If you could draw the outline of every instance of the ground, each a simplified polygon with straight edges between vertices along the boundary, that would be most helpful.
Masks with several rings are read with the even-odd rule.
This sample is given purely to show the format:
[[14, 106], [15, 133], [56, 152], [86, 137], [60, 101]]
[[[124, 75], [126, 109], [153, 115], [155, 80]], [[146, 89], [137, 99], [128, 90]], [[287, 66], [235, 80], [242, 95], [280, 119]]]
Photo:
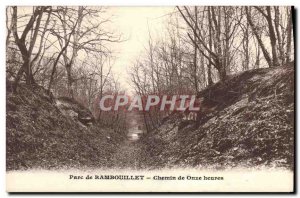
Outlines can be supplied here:
[[294, 160], [294, 67], [279, 67], [277, 68], [272, 68], [252, 70], [231, 76], [224, 82], [220, 82], [200, 92], [197, 97], [204, 97], [203, 105], [209, 105], [213, 102], [215, 106], [215, 110], [207, 113], [203, 112], [199, 112], [197, 121], [184, 121], [181, 117], [176, 114], [172, 114], [157, 130], [150, 133], [142, 139], [144, 147], [148, 167], [150, 168], [177, 167], [214, 167], [219, 169], [231, 167], [255, 167], [260, 166], [293, 168]]
[[[113, 129], [101, 127], [95, 123], [85, 126], [75, 119], [67, 116], [58, 108], [54, 98], [50, 97], [42, 87], [31, 88], [24, 85], [16, 95], [10, 91], [10, 82], [7, 83], [7, 113], [6, 117], [7, 131], [7, 170], [14, 170], [36, 168], [48, 169], [65, 168], [98, 168], [105, 167], [116, 168], [149, 169], [181, 167], [210, 167], [219, 169], [230, 167], [251, 167], [260, 166], [293, 168], [294, 161], [294, 67], [279, 67], [247, 71], [230, 77], [224, 82], [220, 82], [200, 92], [197, 96], [204, 98], [203, 105], [214, 104], [214, 110], [209, 112], [200, 112], [196, 121], [183, 120], [178, 114], [171, 114], [155, 131], [151, 131], [135, 141], [116, 133]], [[76, 109], [80, 108], [81, 115], [90, 117], [89, 112], [76, 104], [72, 115], [76, 117], [79, 113]]]
[[117, 168], [125, 168], [136, 169], [140, 169], [142, 165], [142, 148], [141, 144], [137, 141], [131, 140], [124, 140], [118, 147], [116, 151], [112, 157], [111, 161], [112, 165], [112, 167]]
[[81, 113], [77, 111], [72, 104], [72, 111], [68, 111], [64, 110], [63, 112], [57, 107], [56, 100], [49, 95], [43, 88], [38, 86], [32, 87], [25, 85], [21, 85], [17, 93], [11, 93], [11, 83], [7, 81], [6, 128], [6, 154], [7, 170], [19, 170], [35, 168], [42, 169], [75, 168], [82, 168], [107, 167], [111, 164], [110, 159], [119, 143], [122, 142], [125, 137], [117, 133], [112, 129], [103, 127], [96, 124], [90, 126], [86, 126], [77, 119], [73, 119], [71, 115], [66, 115], [65, 112], [70, 112], [73, 114], [81, 114], [88, 111], [81, 108]]

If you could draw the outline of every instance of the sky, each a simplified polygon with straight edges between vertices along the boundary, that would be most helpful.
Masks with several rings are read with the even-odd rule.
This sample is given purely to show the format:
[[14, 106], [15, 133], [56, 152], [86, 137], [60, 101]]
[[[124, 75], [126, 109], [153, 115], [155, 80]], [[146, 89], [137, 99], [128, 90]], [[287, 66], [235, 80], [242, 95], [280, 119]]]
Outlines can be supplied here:
[[122, 87], [128, 90], [132, 89], [130, 85], [130, 79], [127, 72], [131, 66], [135, 59], [137, 59], [141, 53], [147, 45], [149, 38], [149, 33], [148, 29], [150, 29], [152, 39], [159, 36], [163, 29], [165, 29], [166, 21], [170, 13], [174, 12], [174, 7], [110, 7], [107, 11], [113, 15], [112, 22], [112, 26], [116, 26], [114, 28], [122, 34], [125, 41], [115, 44], [114, 48], [116, 56], [112, 69], [114, 73], [118, 76]]
[[[112, 69], [115, 77], [117, 77], [121, 85], [121, 88], [130, 91], [134, 91], [130, 85], [130, 79], [128, 73], [129, 69], [134, 61], [136, 60], [147, 45], [149, 40], [149, 31], [150, 29], [152, 39], [157, 39], [157, 37], [162, 36], [163, 30], [165, 30], [166, 22], [172, 12], [174, 12], [175, 6], [167, 7], [168, 6], [147, 7], [139, 7], [135, 6], [127, 7], [120, 7], [108, 6], [102, 19], [110, 18], [110, 21], [106, 27], [116, 35], [122, 35], [122, 42], [115, 43], [111, 43], [109, 47], [112, 49], [114, 57]], [[31, 6], [21, 7], [18, 10], [19, 13], [25, 14], [33, 12]], [[82, 51], [78, 56], [79, 59], [84, 59], [86, 53]], [[49, 50], [46, 52], [52, 55], [53, 51]], [[23, 23], [19, 19], [19, 24]], [[47, 40], [51, 40], [50, 36]], [[56, 37], [52, 38], [56, 40]]]

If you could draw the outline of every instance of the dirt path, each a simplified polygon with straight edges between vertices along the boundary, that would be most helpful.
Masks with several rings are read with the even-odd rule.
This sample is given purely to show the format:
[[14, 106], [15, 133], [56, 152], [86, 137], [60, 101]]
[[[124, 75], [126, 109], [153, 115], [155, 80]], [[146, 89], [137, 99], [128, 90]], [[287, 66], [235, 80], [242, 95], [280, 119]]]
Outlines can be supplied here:
[[142, 142], [139, 139], [143, 133], [142, 129], [141, 128], [140, 129], [141, 125], [140, 115], [135, 112], [131, 112], [131, 113], [127, 115], [130, 120], [128, 124], [127, 139], [126, 139], [116, 148], [116, 152], [113, 155], [111, 160], [114, 167], [120, 168], [124, 168], [137, 169], [141, 168], [145, 154], [143, 148]]
[[138, 141], [126, 140], [119, 146], [119, 147], [115, 153], [112, 157], [112, 162], [115, 167], [120, 168], [124, 168], [139, 169], [141, 166], [141, 158], [142, 160], [141, 151], [141, 146], [139, 142]]

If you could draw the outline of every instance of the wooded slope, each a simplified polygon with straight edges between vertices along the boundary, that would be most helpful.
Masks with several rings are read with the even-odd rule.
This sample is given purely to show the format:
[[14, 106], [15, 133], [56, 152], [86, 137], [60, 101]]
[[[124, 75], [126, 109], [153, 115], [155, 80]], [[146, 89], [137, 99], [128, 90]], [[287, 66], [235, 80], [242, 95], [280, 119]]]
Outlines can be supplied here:
[[142, 140], [145, 145], [145, 150], [148, 155], [145, 159], [145, 163], [153, 167], [172, 167], [177, 166], [181, 167], [190, 166], [226, 168], [238, 166], [247, 167], [259, 166], [284, 167], [292, 168], [293, 163], [294, 131], [294, 67], [290, 66], [283, 67], [251, 70], [230, 77], [224, 82], [220, 82], [204, 90], [198, 94], [198, 97], [204, 97], [203, 106], [213, 103], [216, 108], [212, 111], [207, 113], [202, 111], [198, 116], [198, 121], [184, 121], [179, 114], [174, 114], [167, 119], [157, 130], [149, 134]]

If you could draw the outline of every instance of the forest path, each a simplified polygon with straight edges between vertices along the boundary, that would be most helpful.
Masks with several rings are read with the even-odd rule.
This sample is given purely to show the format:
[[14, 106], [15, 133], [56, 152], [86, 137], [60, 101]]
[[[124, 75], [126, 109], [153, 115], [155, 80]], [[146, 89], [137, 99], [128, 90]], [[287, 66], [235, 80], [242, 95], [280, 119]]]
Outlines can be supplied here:
[[141, 168], [145, 157], [145, 153], [144, 146], [140, 140], [141, 137], [143, 133], [143, 129], [140, 127], [142, 126], [141, 121], [142, 123], [141, 116], [136, 112], [130, 112], [127, 116], [127, 118], [131, 121], [128, 123], [127, 134], [127, 138], [124, 139], [118, 146], [118, 147], [112, 156], [111, 161], [114, 167], [119, 168], [124, 168], [137, 169]]
[[121, 168], [139, 169], [141, 167], [142, 151], [141, 144], [137, 141], [130, 140], [126, 139], [122, 144], [120, 144], [116, 151], [113, 155], [111, 160], [114, 167]]

